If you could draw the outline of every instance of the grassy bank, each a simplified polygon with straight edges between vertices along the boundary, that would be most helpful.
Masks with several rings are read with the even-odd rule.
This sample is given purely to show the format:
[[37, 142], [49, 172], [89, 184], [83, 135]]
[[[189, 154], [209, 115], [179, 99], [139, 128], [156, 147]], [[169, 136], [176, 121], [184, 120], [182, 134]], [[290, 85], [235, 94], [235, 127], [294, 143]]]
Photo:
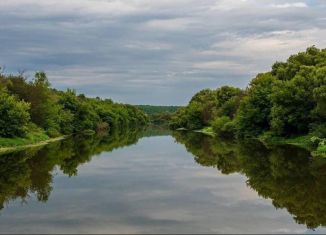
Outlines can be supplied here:
[[213, 130], [212, 127], [206, 127], [204, 128], [199, 130], [195, 130], [195, 132], [201, 133], [206, 135], [214, 137], [216, 135]]
[[292, 145], [306, 149], [310, 151], [311, 151], [315, 148], [313, 148], [311, 140], [312, 136], [310, 135], [301, 136], [289, 138], [277, 137], [273, 137], [269, 136], [266, 134], [262, 135], [257, 138], [262, 142], [267, 145]]
[[312, 153], [314, 156], [318, 156], [326, 158], [326, 145], [322, 146], [320, 146], [316, 149], [317, 150], [312, 152]]
[[33, 130], [33, 131], [27, 134], [26, 137], [22, 138], [0, 138], [0, 153], [4, 153], [11, 152], [31, 147], [34, 147], [43, 145], [56, 141], [63, 139], [64, 137], [51, 138], [47, 135], [46, 135], [44, 131], [40, 130]]
[[312, 135], [307, 135], [290, 138], [274, 137], [270, 137], [266, 134], [261, 136], [258, 139], [265, 144], [270, 146], [271, 145], [292, 145], [300, 147], [305, 149], [311, 152], [313, 156], [318, 157], [322, 157], [326, 158], [326, 149], [325, 140], [318, 138], [322, 143], [315, 144], [312, 140], [317, 137], [315, 137]]
[[[267, 134], [260, 135], [257, 139], [263, 143], [267, 146], [287, 145], [291, 145], [299, 147], [307, 150], [311, 152], [313, 156], [320, 157], [325, 157], [326, 159], [326, 147], [325, 143], [317, 145], [317, 146], [313, 144], [312, 139], [313, 135], [307, 135], [295, 137], [287, 138], [271, 136]], [[195, 130], [194, 132], [201, 133], [213, 137], [217, 135], [213, 131], [212, 127], [206, 127], [204, 128], [199, 130]]]

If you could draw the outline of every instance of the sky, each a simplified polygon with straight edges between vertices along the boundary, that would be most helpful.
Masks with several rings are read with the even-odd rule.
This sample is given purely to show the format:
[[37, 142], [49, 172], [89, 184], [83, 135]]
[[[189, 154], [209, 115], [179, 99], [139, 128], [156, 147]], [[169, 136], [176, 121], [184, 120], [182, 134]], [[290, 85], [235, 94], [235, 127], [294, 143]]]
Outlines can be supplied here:
[[16, 73], [23, 70], [31, 78], [35, 71], [44, 70], [47, 74], [52, 86], [58, 89], [74, 88], [78, 92], [93, 97], [111, 98], [119, 102], [135, 104], [170, 105], [185, 105], [194, 94], [204, 88], [216, 88], [224, 85], [228, 85], [245, 88], [250, 80], [258, 73], [268, 71], [275, 61], [283, 61], [290, 55], [304, 50], [313, 44], [320, 48], [326, 48], [326, 0], [320, 0], [157, 0], [0, 0], [0, 65], [5, 68], [7, 73]]

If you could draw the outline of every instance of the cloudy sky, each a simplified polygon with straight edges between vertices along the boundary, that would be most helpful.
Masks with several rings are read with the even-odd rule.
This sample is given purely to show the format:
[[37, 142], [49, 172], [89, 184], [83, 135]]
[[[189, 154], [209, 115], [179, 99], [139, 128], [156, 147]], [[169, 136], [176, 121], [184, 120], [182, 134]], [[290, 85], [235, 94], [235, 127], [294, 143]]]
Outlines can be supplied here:
[[184, 105], [196, 91], [205, 88], [215, 88], [222, 85], [231, 85], [243, 88], [256, 73], [268, 70], [274, 61], [286, 59], [290, 55], [311, 46], [326, 47], [326, 0], [320, 0], [183, 0], [0, 0], [0, 65], [6, 65], [6, 71], [11, 73], [26, 69], [30, 75], [36, 70], [46, 71], [53, 86], [60, 89], [70, 87], [91, 96], [109, 97], [120, 102], [148, 104], [171, 104]]

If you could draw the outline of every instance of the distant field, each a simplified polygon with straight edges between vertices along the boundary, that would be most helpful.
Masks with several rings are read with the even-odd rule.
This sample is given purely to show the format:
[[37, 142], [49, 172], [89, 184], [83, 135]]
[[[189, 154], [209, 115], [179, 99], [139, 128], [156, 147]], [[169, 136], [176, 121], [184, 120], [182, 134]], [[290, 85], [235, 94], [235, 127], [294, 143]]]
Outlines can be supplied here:
[[135, 106], [142, 110], [149, 115], [159, 114], [164, 113], [172, 113], [176, 111], [178, 109], [182, 107], [183, 106], [161, 106], [143, 105], [137, 105]]

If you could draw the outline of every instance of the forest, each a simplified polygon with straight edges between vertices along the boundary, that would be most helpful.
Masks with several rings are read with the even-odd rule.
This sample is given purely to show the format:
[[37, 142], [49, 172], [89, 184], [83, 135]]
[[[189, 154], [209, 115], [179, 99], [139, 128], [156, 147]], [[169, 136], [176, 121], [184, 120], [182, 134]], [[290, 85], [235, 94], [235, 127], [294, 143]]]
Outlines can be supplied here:
[[92, 133], [102, 131], [108, 132], [113, 129], [123, 129], [145, 125], [148, 121], [148, 116], [142, 111], [134, 106], [125, 104], [114, 103], [111, 99], [89, 98], [82, 94], [77, 95], [74, 90], [68, 89], [65, 91], [60, 91], [52, 88], [46, 74], [41, 71], [35, 73], [35, 78], [30, 81], [22, 74], [16, 75], [7, 75], [3, 73], [0, 74], [0, 146], [22, 145], [45, 140], [54, 137], [79, 133]]
[[180, 106], [162, 106], [144, 105], [136, 105], [136, 107], [144, 111], [148, 116], [151, 124], [158, 126], [168, 126], [174, 113], [180, 108], [182, 107]]
[[313, 46], [303, 52], [290, 56], [286, 62], [277, 62], [272, 65], [271, 71], [258, 74], [244, 90], [228, 86], [221, 87], [215, 90], [207, 89], [201, 91], [194, 95], [187, 106], [179, 109], [171, 119], [170, 125], [172, 129], [204, 130], [213, 131], [216, 136], [231, 138], [256, 138], [275, 142], [288, 139], [295, 139], [299, 145], [313, 145], [321, 155], [326, 153], [326, 58], [326, 49], [319, 49]]

